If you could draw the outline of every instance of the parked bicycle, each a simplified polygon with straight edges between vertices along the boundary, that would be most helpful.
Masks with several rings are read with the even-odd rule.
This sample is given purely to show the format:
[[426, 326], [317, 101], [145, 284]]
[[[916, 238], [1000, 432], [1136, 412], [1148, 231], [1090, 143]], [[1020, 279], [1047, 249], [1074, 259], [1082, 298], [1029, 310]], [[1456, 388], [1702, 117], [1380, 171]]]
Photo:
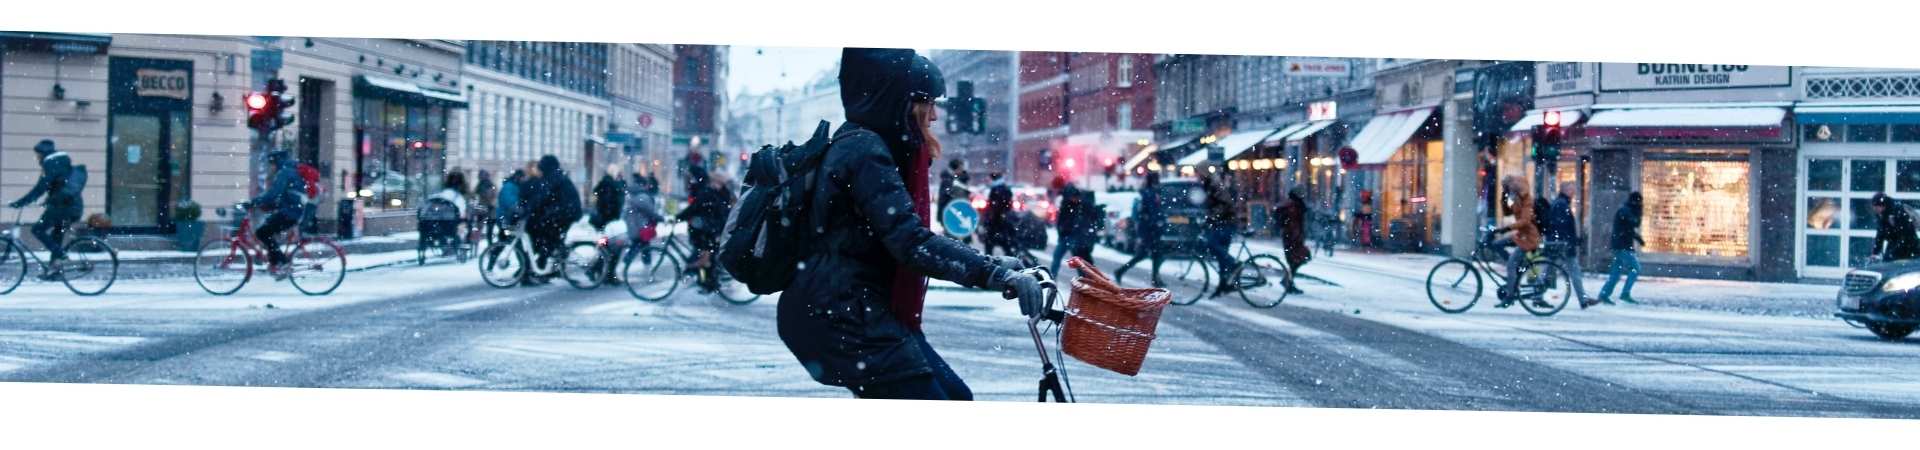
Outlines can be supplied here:
[[710, 291], [729, 303], [739, 305], [751, 304], [761, 296], [750, 292], [745, 285], [735, 282], [719, 264], [709, 264], [709, 268], [687, 268], [687, 263], [695, 258], [690, 246], [681, 242], [673, 231], [673, 227], [670, 222], [666, 227], [669, 231], [652, 245], [639, 249], [637, 254], [625, 263], [620, 278], [625, 282], [630, 293], [637, 299], [648, 302], [656, 302], [669, 298], [685, 277], [697, 285], [711, 277], [718, 278], [711, 284], [719, 288]]
[[[1249, 234], [1241, 232], [1235, 257], [1239, 267], [1230, 276], [1232, 291], [1249, 305], [1258, 308], [1271, 308], [1283, 303], [1289, 293], [1285, 286], [1291, 285], [1293, 273], [1283, 259], [1271, 254], [1253, 252], [1248, 243]], [[1200, 244], [1183, 244], [1172, 247], [1160, 270], [1157, 277], [1173, 295], [1172, 305], [1193, 305], [1220, 287], [1212, 282], [1211, 277], [1218, 273], [1217, 264]], [[1124, 284], [1124, 280], [1114, 280]]]
[[[235, 224], [223, 228], [231, 231], [225, 239], [216, 239], [203, 244], [197, 251], [193, 271], [195, 280], [207, 292], [214, 295], [228, 295], [234, 293], [250, 281], [254, 274], [256, 264], [267, 262], [268, 256], [265, 246], [254, 238], [252, 221], [245, 202], [229, 208], [216, 209], [216, 214], [223, 218], [232, 215]], [[288, 263], [271, 276], [289, 279], [295, 288], [306, 295], [318, 296], [330, 294], [342, 283], [346, 270], [346, 251], [332, 240], [323, 236], [306, 236], [301, 233], [298, 226], [288, 230], [290, 237], [284, 241], [284, 253], [288, 258]]]
[[508, 236], [489, 245], [479, 255], [479, 268], [484, 282], [496, 288], [506, 288], [518, 285], [525, 279], [533, 277], [547, 278], [559, 275], [576, 289], [587, 290], [596, 288], [601, 284], [602, 278], [594, 268], [604, 260], [605, 255], [601, 247], [593, 242], [576, 242], [556, 249], [557, 254], [549, 257], [544, 265], [540, 265], [534, 248], [522, 225], [505, 232]]
[[1551, 316], [1561, 311], [1572, 297], [1572, 281], [1564, 269], [1548, 260], [1539, 250], [1526, 254], [1524, 270], [1520, 272], [1518, 284], [1509, 295], [1503, 288], [1513, 282], [1506, 277], [1502, 266], [1496, 266], [1495, 261], [1504, 261], [1493, 244], [1491, 233], [1484, 233], [1470, 259], [1450, 258], [1434, 265], [1427, 278], [1426, 289], [1430, 302], [1437, 308], [1446, 313], [1462, 313], [1472, 308], [1484, 293], [1484, 281], [1491, 280], [1495, 286], [1500, 303], [1495, 307], [1503, 308], [1517, 302], [1531, 314], [1542, 317]]
[[80, 233], [63, 245], [66, 258], [59, 260], [42, 261], [36, 253], [28, 251], [26, 244], [20, 237], [24, 209], [17, 209], [13, 227], [0, 233], [0, 283], [5, 285], [0, 295], [11, 293], [22, 283], [31, 267], [37, 267], [47, 280], [58, 279], [77, 295], [92, 296], [105, 292], [116, 280], [119, 262], [116, 250], [102, 238]]

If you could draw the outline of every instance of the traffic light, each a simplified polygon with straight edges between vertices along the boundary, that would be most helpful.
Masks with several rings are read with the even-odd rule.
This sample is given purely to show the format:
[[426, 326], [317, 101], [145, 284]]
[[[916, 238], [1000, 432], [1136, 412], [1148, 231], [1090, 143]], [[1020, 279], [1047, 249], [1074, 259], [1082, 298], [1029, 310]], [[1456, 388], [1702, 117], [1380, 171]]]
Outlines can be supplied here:
[[1538, 125], [1533, 129], [1534, 149], [1533, 159], [1540, 163], [1550, 164], [1558, 159], [1565, 132], [1561, 122], [1561, 114], [1557, 111], [1545, 111], [1543, 115], [1542, 125]]
[[975, 122], [974, 115], [975, 110], [973, 106], [974, 102], [972, 81], [956, 81], [956, 95], [948, 98], [945, 105], [947, 110], [945, 125], [948, 134], [971, 133], [977, 132], [972, 128]]
[[267, 94], [259, 92], [249, 92], [243, 98], [243, 103], [248, 115], [248, 127], [257, 131], [266, 129], [270, 115], [267, 111], [272, 102]]
[[969, 113], [972, 119], [971, 124], [971, 132], [975, 134], [982, 134], [986, 133], [987, 127], [987, 104], [985, 98], [976, 97], [972, 97], [968, 103], [971, 110]]
[[293, 123], [296, 117], [296, 111], [292, 108], [297, 100], [295, 95], [287, 91], [287, 87], [282, 79], [269, 79], [266, 92], [250, 92], [242, 98], [248, 113], [248, 127], [264, 134], [277, 130]]

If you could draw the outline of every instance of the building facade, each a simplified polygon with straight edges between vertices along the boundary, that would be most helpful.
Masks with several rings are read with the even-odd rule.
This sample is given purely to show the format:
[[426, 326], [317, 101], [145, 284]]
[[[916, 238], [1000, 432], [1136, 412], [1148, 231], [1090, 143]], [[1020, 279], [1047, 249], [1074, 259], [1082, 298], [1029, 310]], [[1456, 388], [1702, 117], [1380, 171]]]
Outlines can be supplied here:
[[1840, 279], [1848, 268], [1861, 266], [1871, 253], [1878, 222], [1869, 202], [1874, 193], [1883, 192], [1910, 207], [1920, 208], [1920, 71], [1906, 70], [1820, 68], [1795, 68], [1792, 91], [1797, 101], [1793, 114], [1800, 151], [1792, 161], [1795, 198], [1792, 207], [1793, 267], [1801, 278]]
[[[672, 77], [674, 114], [672, 148], [681, 152], [684, 158], [680, 160], [680, 171], [690, 164], [701, 164], [710, 170], [721, 169], [727, 166], [730, 159], [745, 149], [729, 148], [721, 141], [721, 131], [725, 129], [726, 95], [727, 47], [707, 45], [676, 45]], [[663, 192], [675, 192], [667, 190], [668, 186], [663, 186]]]
[[1018, 52], [970, 50], [934, 50], [929, 57], [935, 65], [941, 69], [948, 82], [947, 92], [949, 99], [957, 95], [960, 82], [971, 82], [974, 96], [984, 99], [986, 107], [986, 129], [979, 133], [949, 133], [944, 126], [935, 127], [935, 133], [943, 145], [943, 152], [950, 159], [960, 159], [966, 162], [976, 184], [987, 183], [986, 174], [997, 172], [1005, 173], [1010, 169], [1014, 156], [1015, 118], [1018, 110]]
[[487, 170], [497, 178], [549, 154], [557, 157], [576, 185], [585, 185], [604, 169], [599, 162], [608, 158], [605, 136], [612, 108], [609, 69], [610, 44], [512, 41], [469, 41], [465, 70], [471, 103], [462, 135], [467, 140], [448, 159], [453, 168], [469, 171]]
[[670, 151], [673, 118], [671, 77], [674, 55], [671, 44], [610, 44], [608, 89], [611, 106], [607, 128], [608, 147], [624, 158], [612, 158], [606, 163], [625, 165], [628, 171], [643, 170], [662, 179], [662, 184], [674, 184], [671, 170], [659, 170], [672, 167]]

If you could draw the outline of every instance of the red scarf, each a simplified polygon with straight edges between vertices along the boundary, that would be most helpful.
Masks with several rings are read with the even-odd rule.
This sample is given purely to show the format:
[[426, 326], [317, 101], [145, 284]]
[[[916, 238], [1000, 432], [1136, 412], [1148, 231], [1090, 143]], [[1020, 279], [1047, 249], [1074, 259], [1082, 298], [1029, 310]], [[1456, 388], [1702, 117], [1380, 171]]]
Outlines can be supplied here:
[[[891, 305], [896, 318], [910, 330], [916, 333], [920, 332], [922, 315], [928, 286], [926, 276], [917, 270], [902, 265], [897, 268], [892, 285]], [[908, 192], [913, 201], [914, 213], [923, 221], [922, 226], [931, 227], [931, 203], [929, 181], [930, 155], [925, 151], [917, 151], [911, 160], [901, 166], [902, 175]]]

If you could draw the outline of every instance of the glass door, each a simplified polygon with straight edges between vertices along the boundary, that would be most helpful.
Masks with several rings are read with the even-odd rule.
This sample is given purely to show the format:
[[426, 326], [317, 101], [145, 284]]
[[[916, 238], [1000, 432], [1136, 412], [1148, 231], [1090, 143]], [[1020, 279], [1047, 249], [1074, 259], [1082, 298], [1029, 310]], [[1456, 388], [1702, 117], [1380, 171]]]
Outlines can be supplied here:
[[157, 114], [115, 114], [112, 118], [113, 133], [109, 140], [108, 216], [116, 227], [157, 227], [161, 225], [161, 202], [168, 190], [165, 186], [160, 155], [164, 152], [163, 130], [166, 126]]

